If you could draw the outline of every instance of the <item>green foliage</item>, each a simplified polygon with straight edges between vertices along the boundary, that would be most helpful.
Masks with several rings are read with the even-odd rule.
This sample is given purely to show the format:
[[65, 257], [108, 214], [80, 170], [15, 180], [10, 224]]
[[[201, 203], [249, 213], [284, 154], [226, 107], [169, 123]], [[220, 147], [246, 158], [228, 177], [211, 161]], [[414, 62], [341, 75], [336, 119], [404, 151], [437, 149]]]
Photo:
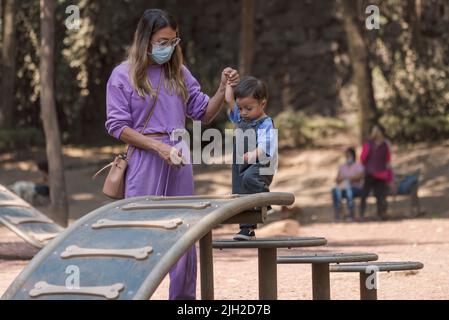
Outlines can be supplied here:
[[[221, 36], [235, 34], [239, 26], [235, 24], [223, 25], [213, 17], [214, 24], [202, 19], [196, 19], [197, 16], [208, 17], [212, 15], [204, 13], [212, 7], [217, 7], [228, 15], [236, 16], [239, 12], [240, 7], [237, 1], [218, 3], [212, 6], [205, 6], [201, 0], [184, 1], [174, 0], [156, 0], [149, 2], [145, 0], [57, 0], [55, 4], [55, 98], [59, 123], [64, 142], [77, 143], [112, 141], [104, 129], [105, 117], [106, 83], [114, 67], [124, 60], [138, 22], [144, 10], [151, 8], [160, 8], [168, 10], [176, 16], [181, 27], [181, 44], [185, 54], [186, 62], [193, 74], [197, 77], [205, 92], [212, 94], [216, 91], [221, 69], [226, 65], [236, 65], [238, 49], [222, 50], [221, 54], [211, 54], [210, 48], [218, 48], [221, 41], [214, 30], [222, 30]], [[19, 128], [40, 127], [39, 81], [39, 62], [40, 30], [39, 1], [24, 0], [17, 3], [17, 58], [16, 103], [13, 116]], [[65, 8], [70, 5], [79, 5], [81, 22], [79, 30], [70, 30], [64, 25], [68, 15]], [[215, 29], [211, 31], [204, 27], [205, 25]], [[235, 32], [227, 32], [230, 27]], [[221, 19], [225, 19], [225, 15], [220, 15]]]
[[414, 16], [416, 9], [407, 2], [399, 2], [391, 0], [381, 2], [381, 11], [384, 16], [383, 22], [378, 32], [366, 34], [370, 38], [373, 69], [373, 77], [376, 94], [376, 102], [382, 114], [381, 120], [393, 140], [403, 142], [432, 141], [449, 137], [449, 84], [447, 80], [449, 76], [449, 67], [447, 58], [449, 54], [449, 48], [447, 44], [449, 40], [449, 16], [443, 12], [449, 9], [449, 5], [443, 1], [423, 2], [422, 7], [422, 13], [418, 22]]
[[[138, 20], [145, 9], [156, 6], [170, 11], [177, 17], [181, 28], [182, 45], [188, 66], [201, 84], [203, 90], [211, 95], [216, 92], [221, 67], [238, 65], [238, 38], [241, 1], [212, 2], [203, 0], [155, 0], [150, 2], [145, 0], [57, 0], [55, 11], [55, 97], [60, 127], [65, 143], [91, 143], [97, 140], [113, 141], [104, 131], [106, 82], [113, 68], [125, 58], [127, 47], [131, 42]], [[382, 17], [380, 29], [363, 33], [369, 48], [377, 104], [382, 115], [381, 120], [393, 140], [418, 141], [449, 137], [448, 117], [449, 109], [449, 17], [447, 0], [422, 1], [422, 13], [419, 24], [414, 23], [410, 13], [410, 1], [386, 0], [365, 0], [362, 8], [371, 3], [379, 5]], [[258, 4], [256, 18], [256, 40], [253, 73], [268, 83], [270, 90], [270, 100], [276, 105], [290, 105], [295, 109], [307, 109], [310, 114], [335, 114], [328, 111], [338, 107], [338, 91], [350, 77], [346, 40], [337, 11], [331, 2], [295, 2], [268, 0]], [[14, 114], [15, 128], [24, 135], [21, 139], [28, 141], [34, 137], [25, 133], [35, 130], [36, 136], [42, 137], [39, 98], [39, 51], [40, 41], [39, 0], [17, 0], [17, 43], [16, 64], [17, 72]], [[335, 119], [308, 115], [298, 112], [285, 112], [276, 117], [281, 138], [287, 145], [298, 146], [309, 144], [342, 128], [342, 122]], [[66, 6], [79, 5], [82, 22], [80, 31], [65, 28]], [[11, 136], [2, 132], [0, 147], [10, 147], [8, 140]], [[228, 122], [222, 117], [213, 125], [224, 129]], [[281, 110], [273, 109], [273, 115]], [[279, 34], [286, 36], [280, 41]]]
[[43, 134], [41, 130], [37, 128], [31, 128], [17, 129], [0, 129], [0, 152], [6, 151], [10, 151], [16, 149], [26, 149], [35, 146], [43, 146], [45, 143], [45, 139]]
[[449, 115], [433, 116], [422, 116], [414, 118], [410, 117], [400, 117], [393, 115], [386, 115], [381, 118], [382, 123], [386, 128], [388, 136], [393, 140], [403, 142], [430, 141], [437, 141], [449, 135]]
[[311, 116], [299, 111], [283, 111], [274, 120], [276, 128], [279, 130], [279, 145], [282, 147], [297, 147], [309, 145], [312, 145], [320, 139], [328, 137], [337, 133], [345, 131], [346, 127], [345, 123], [341, 120], [330, 117], [325, 117], [317, 115]]

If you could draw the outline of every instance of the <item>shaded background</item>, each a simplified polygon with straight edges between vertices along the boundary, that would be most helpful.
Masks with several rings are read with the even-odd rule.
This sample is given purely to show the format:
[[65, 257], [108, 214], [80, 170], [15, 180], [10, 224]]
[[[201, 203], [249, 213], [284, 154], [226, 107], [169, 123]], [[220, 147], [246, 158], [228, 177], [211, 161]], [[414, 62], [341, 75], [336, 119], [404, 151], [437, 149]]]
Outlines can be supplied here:
[[[63, 147], [49, 157], [50, 162], [60, 164], [66, 180], [58, 179], [56, 199], [66, 199], [68, 206], [38, 206], [39, 210], [63, 222], [72, 221], [110, 202], [101, 192], [103, 179], [91, 180], [91, 176], [123, 149], [123, 145], [107, 135], [105, 129], [105, 86], [112, 69], [122, 61], [140, 17], [145, 9], [159, 7], [172, 12], [179, 20], [183, 48], [188, 66], [209, 95], [215, 92], [222, 68], [229, 66], [241, 69], [242, 52], [249, 52], [253, 57], [250, 73], [268, 82], [270, 94], [268, 113], [274, 117], [280, 136], [280, 165], [270, 190], [294, 193], [297, 202], [291, 207], [274, 208], [267, 225], [257, 231], [257, 236], [324, 236], [330, 241], [324, 251], [377, 252], [383, 260], [420, 260], [426, 268], [410, 280], [411, 273], [386, 274], [388, 281], [382, 282], [381, 299], [446, 299], [449, 291], [447, 284], [449, 256], [440, 254], [449, 248], [449, 92], [448, 69], [449, 1], [445, 0], [255, 0], [254, 16], [242, 16], [242, 8], [253, 0], [204, 1], [98, 0], [63, 1], [55, 0], [54, 33], [54, 93]], [[40, 114], [50, 104], [40, 99], [40, 93], [45, 86], [39, 72], [41, 40], [52, 35], [41, 34], [40, 3], [36, 0], [0, 0], [0, 91], [0, 184], [7, 186], [19, 180], [38, 182], [42, 177], [34, 161], [46, 155], [46, 140]], [[360, 223], [334, 223], [330, 190], [334, 185], [338, 165], [344, 161], [343, 150], [350, 145], [360, 147], [362, 131], [378, 121], [385, 126], [392, 144], [394, 170], [400, 174], [421, 170], [419, 195], [424, 216], [408, 217], [409, 197], [389, 197], [389, 221]], [[242, 281], [253, 279], [257, 269], [256, 255], [246, 252], [219, 254], [215, 257], [218, 298], [257, 298], [257, 286], [241, 286]], [[36, 252], [8, 230], [0, 227], [0, 294], [4, 291]], [[228, 165], [194, 166], [196, 194], [222, 194], [231, 192], [231, 173]], [[279, 298], [311, 299], [310, 266], [279, 271]], [[336, 274], [332, 279], [336, 299], [358, 299], [359, 282]], [[65, 28], [66, 6], [76, 4], [81, 8], [81, 30], [71, 30]], [[367, 30], [365, 8], [370, 4], [379, 5], [381, 15], [379, 30]], [[230, 226], [214, 230], [214, 237], [231, 237], [239, 227]], [[254, 42], [244, 41], [244, 49], [240, 44], [248, 27], [254, 26]], [[223, 111], [212, 125], [221, 129], [229, 125]], [[166, 280], [155, 297], [165, 299], [168, 285]], [[375, 216], [375, 207], [370, 197], [367, 216]], [[17, 5], [9, 11], [8, 3]], [[6, 28], [11, 17], [16, 20]], [[47, 5], [52, 0], [40, 0]]]
[[[180, 22], [182, 43], [187, 65], [198, 79], [207, 93], [214, 94], [221, 69], [227, 65], [238, 67], [241, 1], [206, 1], [196, 0], [134, 1], [81, 0], [77, 1], [56, 1], [55, 32], [55, 96], [63, 143], [112, 143], [104, 130], [105, 110], [105, 85], [112, 70], [125, 56], [126, 48], [130, 43], [139, 18], [145, 9], [155, 7], [166, 9], [175, 15]], [[269, 114], [277, 116], [278, 127], [298, 127], [281, 136], [307, 135], [307, 118], [316, 115], [330, 117], [322, 125], [329, 128], [349, 130], [358, 124], [345, 116], [358, 110], [351, 81], [352, 71], [341, 7], [333, 0], [301, 1], [266, 0], [256, 2], [254, 22], [255, 39], [252, 73], [268, 82], [270, 93]], [[449, 137], [449, 83], [446, 79], [448, 72], [449, 3], [445, 0], [367, 1], [380, 6], [381, 28], [377, 30], [361, 29], [367, 48], [377, 106], [381, 120], [393, 141], [432, 141]], [[39, 2], [27, 0], [16, 1], [16, 50], [15, 54], [16, 74], [13, 105], [2, 108], [1, 112], [10, 114], [9, 121], [0, 127], [0, 149], [44, 143], [39, 114]], [[81, 30], [68, 30], [65, 26], [66, 6], [77, 3], [81, 10]], [[313, 134], [310, 139], [297, 139], [289, 144], [313, 143]], [[223, 114], [215, 125], [223, 126], [225, 118]], [[361, 26], [365, 17], [362, 4], [360, 14]]]
[[[246, 65], [250, 73], [268, 82], [270, 98], [267, 113], [274, 117], [280, 139], [280, 169], [273, 182], [272, 190], [294, 193], [298, 202], [291, 212], [302, 222], [332, 219], [330, 190], [333, 186], [338, 165], [343, 159], [343, 150], [349, 146], [359, 146], [371, 124], [379, 122], [385, 126], [393, 149], [393, 167], [396, 173], [408, 173], [421, 170], [421, 197], [424, 210], [434, 216], [444, 216], [449, 209], [449, 161], [447, 149], [449, 144], [449, 84], [447, 80], [449, 52], [449, 2], [441, 0], [389, 0], [385, 1], [345, 0], [288, 1], [280, 0], [181, 1], [105, 0], [54, 1], [54, 79], [55, 110], [58, 119], [63, 148], [49, 157], [44, 147], [52, 143], [45, 134], [40, 110], [51, 103], [40, 100], [40, 93], [44, 85], [39, 73], [42, 34], [39, 1], [24, 0], [20, 1], [1, 0], [1, 58], [0, 90], [0, 184], [9, 185], [19, 180], [38, 181], [40, 177], [35, 160], [46, 157], [59, 166], [54, 175], [53, 199], [67, 199], [68, 205], [52, 202], [56, 216], [66, 211], [73, 220], [109, 201], [100, 193], [103, 179], [91, 180], [91, 175], [110, 161], [116, 153], [123, 151], [123, 144], [109, 136], [104, 128], [106, 83], [113, 68], [124, 60], [138, 22], [145, 9], [158, 7], [173, 12], [179, 22], [186, 63], [208, 94], [215, 94], [222, 68], [229, 66], [242, 70], [244, 54], [252, 55], [252, 61]], [[230, 193], [230, 166], [205, 166], [194, 167], [197, 194]], [[81, 21], [80, 30], [69, 30], [65, 24], [67, 17], [66, 8], [73, 4], [79, 5]], [[364, 11], [372, 3], [380, 8], [380, 29], [368, 30], [364, 24], [370, 14]], [[223, 110], [211, 126], [223, 129], [230, 125]], [[253, 15], [244, 10], [251, 2], [254, 6]], [[400, 201], [401, 208], [408, 208], [408, 198]], [[8, 29], [8, 16], [15, 19]], [[253, 42], [248, 37], [251, 28], [254, 34]], [[55, 142], [60, 136], [50, 135]]]

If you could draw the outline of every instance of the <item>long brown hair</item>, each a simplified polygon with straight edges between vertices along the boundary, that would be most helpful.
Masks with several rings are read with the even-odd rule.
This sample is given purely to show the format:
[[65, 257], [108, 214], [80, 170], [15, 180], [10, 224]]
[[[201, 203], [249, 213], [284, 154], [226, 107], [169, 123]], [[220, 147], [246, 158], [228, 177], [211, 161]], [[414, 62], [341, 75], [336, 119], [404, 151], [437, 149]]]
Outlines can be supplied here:
[[[148, 78], [147, 69], [150, 59], [147, 53], [150, 46], [151, 37], [158, 31], [166, 27], [170, 27], [179, 34], [178, 24], [173, 16], [163, 10], [157, 9], [147, 9], [144, 13], [139, 22], [134, 35], [134, 39], [132, 44], [128, 51], [129, 70], [131, 82], [134, 87], [140, 96], [143, 97], [147, 94], [155, 95], [155, 91]], [[188, 98], [188, 93], [182, 73], [183, 57], [181, 48], [178, 44], [169, 62], [165, 63], [163, 66], [166, 88], [170, 90], [171, 93], [176, 92], [186, 102]]]

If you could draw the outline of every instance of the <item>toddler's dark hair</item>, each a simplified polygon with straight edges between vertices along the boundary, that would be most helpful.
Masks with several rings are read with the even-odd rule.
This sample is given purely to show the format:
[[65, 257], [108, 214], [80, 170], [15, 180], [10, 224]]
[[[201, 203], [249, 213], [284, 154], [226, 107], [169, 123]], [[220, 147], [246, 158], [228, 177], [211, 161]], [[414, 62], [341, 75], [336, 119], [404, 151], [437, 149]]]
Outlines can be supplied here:
[[266, 84], [262, 81], [254, 77], [250, 76], [245, 76], [247, 77], [242, 78], [238, 85], [236, 86], [234, 91], [235, 99], [240, 98], [252, 97], [258, 100], [268, 99], [268, 92]]

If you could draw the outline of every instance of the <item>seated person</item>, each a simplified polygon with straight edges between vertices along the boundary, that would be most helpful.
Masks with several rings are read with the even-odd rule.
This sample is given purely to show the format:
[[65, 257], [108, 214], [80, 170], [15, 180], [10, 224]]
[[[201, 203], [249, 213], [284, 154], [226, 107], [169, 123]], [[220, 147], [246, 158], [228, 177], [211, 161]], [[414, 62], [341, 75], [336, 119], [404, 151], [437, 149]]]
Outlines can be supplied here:
[[13, 184], [9, 187], [10, 190], [29, 203], [34, 206], [45, 206], [49, 205], [50, 201], [50, 197], [48, 181], [48, 164], [46, 160], [41, 160], [37, 162], [37, 166], [41, 174], [40, 182], [24, 181], [18, 181]]
[[346, 199], [351, 221], [355, 219], [353, 198], [361, 195], [363, 189], [364, 167], [360, 163], [356, 162], [356, 156], [355, 149], [351, 147], [347, 149], [345, 153], [346, 159], [346, 163], [340, 166], [336, 180], [337, 186], [332, 190], [333, 204], [335, 217], [336, 221], [341, 219], [342, 199]]

